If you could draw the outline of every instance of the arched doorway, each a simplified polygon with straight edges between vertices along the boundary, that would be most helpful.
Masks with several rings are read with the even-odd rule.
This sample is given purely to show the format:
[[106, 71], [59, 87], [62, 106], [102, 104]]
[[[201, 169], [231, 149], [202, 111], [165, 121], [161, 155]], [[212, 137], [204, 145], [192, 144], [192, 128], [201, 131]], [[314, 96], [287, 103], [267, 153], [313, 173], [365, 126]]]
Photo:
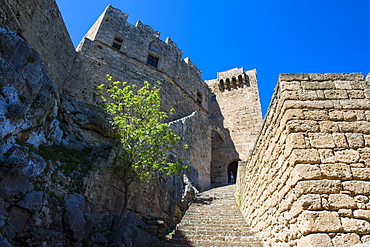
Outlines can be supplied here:
[[[235, 161], [231, 162], [228, 166], [228, 170], [227, 175], [228, 173], [228, 183], [233, 183], [231, 182], [235, 183], [236, 181], [237, 175], [238, 165], [238, 161]], [[234, 176], [234, 181], [231, 181], [231, 172]]]

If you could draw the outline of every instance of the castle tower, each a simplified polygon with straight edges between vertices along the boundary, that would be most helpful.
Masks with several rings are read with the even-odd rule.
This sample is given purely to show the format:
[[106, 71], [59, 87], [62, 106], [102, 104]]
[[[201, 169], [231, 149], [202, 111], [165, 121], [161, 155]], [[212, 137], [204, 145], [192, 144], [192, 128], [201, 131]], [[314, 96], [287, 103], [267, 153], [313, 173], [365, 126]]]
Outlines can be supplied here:
[[262, 116], [256, 74], [256, 70], [252, 70], [246, 71], [242, 68], [236, 68], [230, 70], [218, 73], [217, 79], [210, 80], [206, 81], [212, 92], [209, 101], [209, 117], [212, 128], [212, 150], [211, 173], [211, 183], [216, 184], [225, 184], [231, 181], [228, 179], [230, 172], [237, 173], [237, 161], [248, 159], [249, 154], [253, 147], [262, 126]]
[[[187, 58], [183, 59], [182, 52], [169, 37], [164, 42], [160, 38], [160, 33], [149, 26], [139, 21], [134, 25], [127, 22], [129, 16], [118, 9], [108, 6], [82, 40], [77, 48], [77, 59], [74, 65], [75, 73], [70, 76], [70, 80], [66, 82], [64, 90], [67, 94], [84, 101], [91, 102], [95, 86], [106, 82], [106, 74], [113, 76], [114, 80], [126, 81], [132, 84], [140, 85], [145, 81], [155, 84], [160, 80], [162, 110], [169, 112], [172, 107], [175, 111], [168, 120], [174, 130], [181, 138], [181, 145], [176, 150], [172, 150], [174, 154], [191, 167], [187, 174], [190, 180], [201, 189], [206, 189], [210, 186], [211, 130], [208, 118], [208, 100], [210, 91], [206, 83], [201, 79], [201, 71]], [[185, 150], [181, 146], [186, 144], [189, 148]]]

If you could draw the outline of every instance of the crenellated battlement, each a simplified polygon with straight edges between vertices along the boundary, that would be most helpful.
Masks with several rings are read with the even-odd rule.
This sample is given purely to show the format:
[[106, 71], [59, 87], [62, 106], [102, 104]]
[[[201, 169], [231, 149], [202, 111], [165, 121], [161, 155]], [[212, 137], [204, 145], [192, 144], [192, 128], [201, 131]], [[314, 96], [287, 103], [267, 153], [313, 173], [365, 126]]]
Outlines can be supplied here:
[[[148, 63], [148, 60], [150, 60], [149, 64], [158, 69], [166, 73], [171, 74], [179, 69], [188, 69], [200, 76], [201, 72], [194, 64], [189, 65], [189, 63], [183, 57], [183, 51], [179, 49], [175, 42], [173, 42], [168, 36], [164, 42], [160, 38], [160, 32], [155, 30], [151, 27], [142, 23], [140, 20], [136, 22], [136, 25], [127, 22], [129, 15], [124, 13], [120, 10], [109, 5], [84, 37], [94, 41], [101, 42], [123, 53], [144, 63]], [[79, 52], [82, 48], [82, 44], [80, 44], [78, 50]]]

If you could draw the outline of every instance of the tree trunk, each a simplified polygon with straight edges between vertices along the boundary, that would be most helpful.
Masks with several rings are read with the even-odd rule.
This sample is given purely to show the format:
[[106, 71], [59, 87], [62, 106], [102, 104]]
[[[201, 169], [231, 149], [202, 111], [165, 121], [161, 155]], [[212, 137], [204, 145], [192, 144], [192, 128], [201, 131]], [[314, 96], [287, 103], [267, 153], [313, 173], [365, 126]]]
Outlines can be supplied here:
[[129, 193], [128, 189], [130, 184], [124, 181], [123, 180], [124, 188], [124, 200], [123, 207], [122, 207], [118, 222], [116, 226], [115, 235], [117, 235], [119, 231], [119, 230], [123, 224], [125, 219], [127, 216], [127, 209], [128, 205]]

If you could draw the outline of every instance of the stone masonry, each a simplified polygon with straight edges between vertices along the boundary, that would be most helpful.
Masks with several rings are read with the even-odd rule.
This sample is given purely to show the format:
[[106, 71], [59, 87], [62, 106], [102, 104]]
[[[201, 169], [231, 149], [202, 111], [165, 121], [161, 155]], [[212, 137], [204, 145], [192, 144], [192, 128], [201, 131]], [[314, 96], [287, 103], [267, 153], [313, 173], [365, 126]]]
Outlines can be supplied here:
[[[67, 94], [84, 101], [90, 102], [94, 91], [94, 86], [107, 82], [105, 78], [108, 73], [116, 80], [125, 81], [140, 85], [144, 81], [148, 81], [154, 84], [159, 80], [160, 84], [163, 110], [169, 112], [172, 107], [176, 112], [170, 116], [169, 121], [174, 121], [185, 118], [193, 118], [193, 120], [185, 122], [193, 125], [181, 125], [183, 129], [181, 131], [178, 124], [176, 130], [182, 138], [182, 143], [187, 144], [190, 148], [186, 151], [192, 155], [180, 156], [184, 163], [190, 164], [197, 172], [188, 174], [192, 181], [202, 189], [210, 187], [210, 174], [211, 148], [210, 127], [208, 119], [208, 101], [209, 89], [200, 76], [201, 73], [189, 58], [182, 59], [182, 52], [171, 39], [167, 38], [165, 43], [159, 39], [160, 33], [138, 21], [135, 26], [127, 22], [128, 15], [109, 5], [82, 40], [77, 49], [77, 59], [70, 77], [63, 90]], [[148, 64], [148, 57], [157, 58], [157, 64]], [[193, 134], [181, 135], [191, 129]], [[181, 153], [180, 146], [175, 153]], [[204, 126], [200, 129], [194, 126]]]
[[267, 246], [349, 246], [370, 240], [370, 206], [369, 202], [370, 188], [369, 174], [370, 156], [370, 93], [369, 81], [365, 81], [362, 74], [357, 73], [347, 74], [301, 74], [281, 74], [259, 138], [249, 162], [239, 167], [238, 187], [235, 195], [241, 199], [241, 209], [249, 224], [261, 237]]
[[[369, 242], [370, 236], [370, 75], [366, 81], [362, 74], [281, 74], [266, 117], [262, 123], [256, 71], [238, 68], [218, 73], [217, 79], [204, 82], [201, 78], [201, 71], [188, 58], [182, 59], [182, 52], [171, 39], [159, 40], [160, 33], [139, 21], [134, 25], [127, 22], [128, 15], [109, 5], [85, 36], [75, 51], [57, 6], [54, 0], [2, 0], [0, 4], [0, 118], [1, 122], [0, 161], [4, 167], [0, 167], [0, 245], [8, 246], [27, 243], [31, 246], [79, 244], [83, 241], [108, 245], [109, 241], [103, 232], [108, 232], [122, 204], [121, 195], [112, 185], [118, 183], [109, 176], [90, 170], [85, 174], [75, 171], [63, 174], [62, 165], [58, 160], [52, 161], [31, 152], [31, 148], [56, 145], [75, 150], [91, 148], [102, 155], [95, 164], [106, 165], [109, 155], [109, 139], [105, 134], [106, 127], [90, 107], [94, 86], [104, 83], [106, 74], [112, 75], [114, 79], [139, 84], [143, 82], [160, 83], [163, 111], [175, 110], [168, 120], [171, 127], [182, 139], [170, 155], [181, 158], [183, 163], [191, 166], [184, 177], [163, 177], [144, 187], [136, 183], [128, 206], [133, 224], [124, 226], [120, 240], [113, 244], [145, 246], [153, 240], [158, 246], [160, 241], [152, 235], [163, 235], [173, 229], [181, 219], [195, 190], [193, 184], [200, 190], [227, 183], [228, 172], [239, 161], [235, 196], [249, 228], [256, 233], [264, 246], [323, 246], [342, 247]], [[10, 174], [7, 169], [20, 167], [23, 163], [24, 169]], [[184, 144], [189, 146], [188, 150], [181, 149]], [[94, 165], [86, 162], [81, 167]]]
[[213, 184], [228, 184], [228, 167], [233, 162], [241, 160], [245, 160], [249, 157], [262, 125], [262, 115], [258, 90], [256, 70], [252, 70], [246, 71], [242, 68], [236, 68], [223, 72], [219, 72], [217, 79], [206, 81], [212, 92], [209, 105], [210, 111], [210, 122], [212, 126], [212, 147], [211, 180]]

